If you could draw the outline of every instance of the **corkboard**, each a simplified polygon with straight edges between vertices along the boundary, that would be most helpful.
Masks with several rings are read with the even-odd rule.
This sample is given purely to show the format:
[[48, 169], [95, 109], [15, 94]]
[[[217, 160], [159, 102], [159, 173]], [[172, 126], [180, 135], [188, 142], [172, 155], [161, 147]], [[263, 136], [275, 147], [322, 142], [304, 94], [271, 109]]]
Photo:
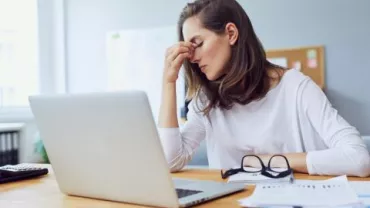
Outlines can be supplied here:
[[281, 49], [266, 50], [266, 55], [268, 59], [272, 59], [279, 60], [285, 62], [288, 68], [300, 68], [301, 72], [309, 77], [321, 87], [323, 90], [325, 86], [325, 67], [324, 50], [324, 46], [311, 46], [309, 47]]

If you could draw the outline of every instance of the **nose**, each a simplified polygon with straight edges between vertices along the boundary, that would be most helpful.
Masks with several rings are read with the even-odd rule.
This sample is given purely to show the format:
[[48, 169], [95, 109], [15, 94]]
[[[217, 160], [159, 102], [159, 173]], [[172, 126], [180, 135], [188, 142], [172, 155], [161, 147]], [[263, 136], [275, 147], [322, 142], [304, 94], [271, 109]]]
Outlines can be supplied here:
[[200, 59], [200, 54], [198, 50], [196, 48], [193, 52], [193, 56], [189, 59], [191, 63], [195, 64], [193, 63], [199, 63]]

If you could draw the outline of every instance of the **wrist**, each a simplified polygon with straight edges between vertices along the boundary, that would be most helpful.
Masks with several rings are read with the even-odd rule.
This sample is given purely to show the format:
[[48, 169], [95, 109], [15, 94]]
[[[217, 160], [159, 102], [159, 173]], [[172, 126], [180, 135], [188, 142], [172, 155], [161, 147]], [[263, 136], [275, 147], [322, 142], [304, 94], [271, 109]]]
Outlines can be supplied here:
[[164, 89], [168, 88], [173, 89], [175, 86], [176, 88], [176, 82], [167, 81], [163, 81], [162, 85], [164, 88]]
[[[267, 167], [269, 164], [270, 161], [270, 167], [273, 168], [284, 167], [286, 166], [286, 162], [282, 157], [276, 156], [275, 157], [271, 159], [271, 157], [274, 155], [269, 155], [265, 154], [267, 155], [257, 155], [261, 160], [265, 167]], [[261, 163], [260, 162], [257, 158], [253, 157], [249, 157], [244, 160], [244, 166], [247, 166], [259, 168], [261, 167]]]

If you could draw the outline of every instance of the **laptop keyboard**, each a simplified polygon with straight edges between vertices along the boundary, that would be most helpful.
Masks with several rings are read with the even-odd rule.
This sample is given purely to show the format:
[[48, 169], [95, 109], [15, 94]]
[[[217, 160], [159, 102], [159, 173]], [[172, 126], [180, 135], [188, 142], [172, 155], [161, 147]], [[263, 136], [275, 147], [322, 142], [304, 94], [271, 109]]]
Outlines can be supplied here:
[[192, 195], [203, 192], [201, 191], [195, 190], [181, 189], [177, 188], [176, 191], [179, 199], [180, 198], [181, 198]]

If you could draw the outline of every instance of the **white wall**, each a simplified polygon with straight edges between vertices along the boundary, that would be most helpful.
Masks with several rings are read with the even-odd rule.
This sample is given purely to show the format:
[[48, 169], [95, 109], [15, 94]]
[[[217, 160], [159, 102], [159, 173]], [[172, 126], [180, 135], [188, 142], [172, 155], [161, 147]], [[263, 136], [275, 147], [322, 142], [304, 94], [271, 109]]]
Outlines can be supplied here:
[[160, 26], [171, 26], [176, 24], [177, 17], [183, 5], [184, 1], [177, 1], [161, 0], [157, 1], [147, 0], [141, 0], [139, 1], [133, 0], [66, 0], [67, 40], [67, 57], [68, 79], [68, 90], [72, 92], [97, 91], [104, 90], [107, 84], [106, 82], [107, 76], [106, 70], [107, 66], [105, 52], [106, 48], [105, 44], [106, 36], [109, 31]]

